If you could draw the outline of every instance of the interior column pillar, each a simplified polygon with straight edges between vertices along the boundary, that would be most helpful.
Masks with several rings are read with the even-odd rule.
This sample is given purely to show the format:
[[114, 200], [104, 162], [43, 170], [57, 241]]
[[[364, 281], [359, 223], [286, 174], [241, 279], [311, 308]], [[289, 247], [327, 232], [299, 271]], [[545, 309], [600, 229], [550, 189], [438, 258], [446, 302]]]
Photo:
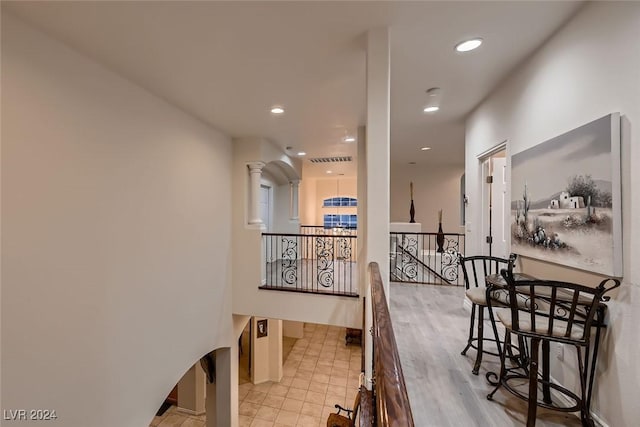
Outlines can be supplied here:
[[[389, 299], [389, 268], [388, 263], [390, 204], [390, 92], [390, 44], [388, 28], [371, 29], [367, 34], [367, 113], [365, 147], [366, 157], [366, 229], [366, 264], [378, 262], [386, 295]], [[365, 330], [363, 334], [365, 338], [365, 365], [366, 387], [371, 390], [372, 366], [372, 337], [368, 332], [372, 324], [370, 281], [367, 273], [366, 294], [369, 300], [365, 306]]]
[[260, 214], [260, 189], [262, 170], [265, 165], [263, 162], [251, 162], [247, 164], [249, 169], [250, 177], [250, 186], [249, 209], [249, 216], [248, 220], [249, 224], [253, 224], [258, 225], [263, 223]]
[[299, 188], [300, 180], [290, 181], [290, 220], [295, 221], [299, 221]]

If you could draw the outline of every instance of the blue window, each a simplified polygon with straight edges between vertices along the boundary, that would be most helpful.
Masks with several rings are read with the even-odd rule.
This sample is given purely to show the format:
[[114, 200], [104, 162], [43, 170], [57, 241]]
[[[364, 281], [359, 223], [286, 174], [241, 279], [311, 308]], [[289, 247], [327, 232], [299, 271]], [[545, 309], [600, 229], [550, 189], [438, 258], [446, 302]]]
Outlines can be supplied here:
[[357, 215], [353, 214], [325, 214], [323, 219], [324, 221], [324, 228], [332, 228], [337, 227], [357, 229]]
[[353, 198], [343, 197], [335, 197], [333, 198], [324, 199], [323, 203], [323, 207], [350, 207], [357, 206], [357, 199]]

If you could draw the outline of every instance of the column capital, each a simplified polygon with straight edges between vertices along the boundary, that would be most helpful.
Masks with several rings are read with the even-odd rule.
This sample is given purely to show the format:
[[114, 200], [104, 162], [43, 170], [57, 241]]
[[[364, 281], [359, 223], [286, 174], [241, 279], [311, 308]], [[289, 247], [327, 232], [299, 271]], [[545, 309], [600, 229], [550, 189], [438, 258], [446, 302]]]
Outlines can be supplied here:
[[300, 184], [301, 180], [299, 179], [293, 179], [295, 180], [291, 180], [288, 182], [292, 185], [296, 186]]
[[260, 171], [264, 168], [265, 164], [264, 162], [256, 161], [254, 162], [247, 162], [247, 165], [250, 170], [260, 170]]

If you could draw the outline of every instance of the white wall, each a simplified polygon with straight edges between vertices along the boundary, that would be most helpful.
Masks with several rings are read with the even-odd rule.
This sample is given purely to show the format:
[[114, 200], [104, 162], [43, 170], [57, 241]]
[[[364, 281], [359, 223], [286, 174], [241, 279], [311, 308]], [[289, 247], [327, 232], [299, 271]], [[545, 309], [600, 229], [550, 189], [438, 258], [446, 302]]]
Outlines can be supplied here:
[[438, 166], [422, 167], [415, 165], [403, 165], [391, 164], [391, 176], [390, 191], [391, 201], [390, 210], [391, 222], [409, 222], [410, 218], [409, 212], [411, 199], [410, 194], [410, 182], [414, 183], [414, 195], [415, 221], [422, 224], [422, 232], [436, 232], [438, 228], [438, 210], [443, 209], [443, 232], [448, 233], [462, 233], [463, 229], [460, 225], [460, 180], [464, 172], [464, 166]]
[[[57, 410], [58, 420], [50, 425], [73, 426], [147, 426], [170, 390], [190, 366], [211, 349], [231, 345], [231, 296], [229, 282], [231, 199], [231, 144], [227, 137], [4, 12], [2, 16], [2, 409], [39, 408]], [[2, 425], [35, 425], [39, 422], [6, 422]]]
[[[522, 67], [512, 74], [468, 119], [466, 137], [466, 185], [470, 198], [468, 216], [471, 222], [467, 238], [467, 248], [480, 249], [480, 215], [478, 211], [480, 193], [471, 191], [480, 187], [477, 155], [504, 140], [508, 140], [508, 154], [514, 154], [612, 112], [620, 112], [623, 116], [622, 177], [623, 198], [624, 282], [614, 301], [609, 303], [610, 324], [602, 351], [592, 409], [607, 425], [619, 427], [636, 425], [640, 416], [640, 407], [637, 403], [637, 388], [640, 383], [640, 348], [637, 329], [640, 322], [640, 266], [637, 261], [640, 247], [640, 229], [638, 225], [640, 170], [632, 164], [632, 159], [638, 159], [640, 115], [640, 50], [637, 45], [640, 34], [640, 3], [590, 3]], [[521, 267], [535, 275], [580, 281], [596, 285], [600, 278], [594, 275], [525, 259]], [[565, 378], [568, 373], [555, 371], [554, 376]]]
[[300, 215], [304, 220], [301, 224], [321, 226], [324, 224], [324, 214], [340, 214], [342, 215], [359, 213], [357, 207], [323, 207], [323, 203], [324, 199], [336, 197], [347, 197], [358, 198], [357, 185], [357, 177], [332, 177], [330, 178], [317, 178], [303, 179], [301, 187], [301, 208]]

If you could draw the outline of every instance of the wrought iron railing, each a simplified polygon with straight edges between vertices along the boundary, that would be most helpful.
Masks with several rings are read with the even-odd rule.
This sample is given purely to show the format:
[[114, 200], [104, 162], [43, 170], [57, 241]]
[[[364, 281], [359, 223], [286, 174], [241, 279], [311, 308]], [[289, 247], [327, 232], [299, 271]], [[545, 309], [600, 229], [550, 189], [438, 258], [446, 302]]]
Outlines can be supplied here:
[[390, 237], [390, 280], [400, 282], [455, 285], [460, 286], [464, 284], [460, 267], [458, 261], [459, 254], [464, 254], [465, 234], [449, 233], [403, 233], [391, 232]]
[[357, 253], [356, 248], [357, 236], [348, 234], [291, 234], [263, 233], [263, 257], [265, 264], [263, 283], [260, 289], [266, 289], [299, 292], [328, 294], [358, 297], [357, 267], [355, 262]]
[[322, 226], [312, 225], [300, 225], [300, 230], [301, 234], [308, 235], [350, 235], [357, 236], [357, 228], [342, 227], [326, 228]]

